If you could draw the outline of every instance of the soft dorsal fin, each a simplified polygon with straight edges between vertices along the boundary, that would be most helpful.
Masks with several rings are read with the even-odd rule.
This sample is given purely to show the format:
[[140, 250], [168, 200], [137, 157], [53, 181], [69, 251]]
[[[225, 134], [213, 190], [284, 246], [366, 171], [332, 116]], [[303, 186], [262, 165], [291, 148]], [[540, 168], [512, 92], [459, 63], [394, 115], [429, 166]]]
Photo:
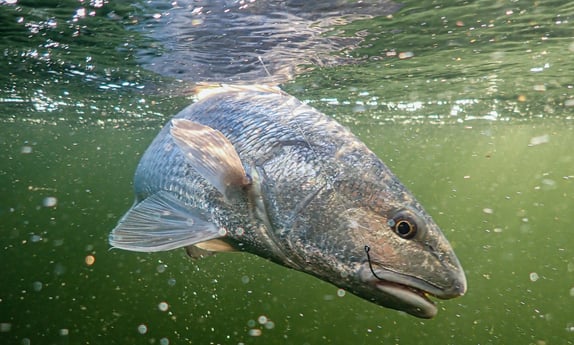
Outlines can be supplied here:
[[185, 119], [173, 119], [171, 122], [171, 128], [170, 132], [175, 142], [179, 148], [184, 154], [194, 169], [223, 195], [228, 202], [236, 199], [251, 182], [245, 171], [237, 152], [230, 141], [219, 131], [207, 126]]
[[112, 246], [117, 248], [134, 251], [146, 252], [165, 251], [211, 240], [225, 236], [227, 232], [207, 220], [200, 210], [186, 206], [178, 199], [167, 191], [160, 191], [132, 207], [120, 221], [110, 234], [109, 241]]

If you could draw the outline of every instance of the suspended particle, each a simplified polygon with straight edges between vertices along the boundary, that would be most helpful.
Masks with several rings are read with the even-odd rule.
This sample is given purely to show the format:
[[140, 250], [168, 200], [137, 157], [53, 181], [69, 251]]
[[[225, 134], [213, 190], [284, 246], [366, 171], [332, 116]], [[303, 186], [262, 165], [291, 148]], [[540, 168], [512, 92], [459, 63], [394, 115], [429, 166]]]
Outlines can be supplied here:
[[92, 255], [87, 255], [85, 258], [85, 264], [88, 266], [90, 266], [94, 264], [95, 262], [95, 257]]
[[548, 134], [544, 134], [544, 135], [533, 137], [531, 138], [528, 146], [535, 146], [548, 143], [550, 141], [550, 137]]
[[400, 52], [398, 55], [399, 59], [408, 59], [414, 57], [414, 53], [412, 52]]

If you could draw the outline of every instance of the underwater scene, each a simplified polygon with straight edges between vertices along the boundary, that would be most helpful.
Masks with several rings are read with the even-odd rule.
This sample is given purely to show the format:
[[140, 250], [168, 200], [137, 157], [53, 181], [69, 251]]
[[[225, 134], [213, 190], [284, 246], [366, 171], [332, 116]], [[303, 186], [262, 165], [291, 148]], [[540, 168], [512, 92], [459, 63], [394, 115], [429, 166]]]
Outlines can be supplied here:
[[[331, 0], [322, 2], [238, 0], [129, 1], [125, 0], [0, 0], [0, 303], [0, 344], [404, 344], [574, 344], [574, 137], [574, 2], [506, 0], [446, 1]], [[196, 90], [211, 84], [273, 85], [332, 118], [350, 130], [383, 161], [439, 225], [466, 274], [467, 291], [447, 301], [430, 296], [438, 311], [430, 320], [383, 307], [331, 283], [246, 252], [224, 252], [193, 259], [184, 249], [146, 253], [111, 248], [108, 236], [134, 202], [134, 173], [143, 154], [164, 125], [185, 107], [197, 101]]]

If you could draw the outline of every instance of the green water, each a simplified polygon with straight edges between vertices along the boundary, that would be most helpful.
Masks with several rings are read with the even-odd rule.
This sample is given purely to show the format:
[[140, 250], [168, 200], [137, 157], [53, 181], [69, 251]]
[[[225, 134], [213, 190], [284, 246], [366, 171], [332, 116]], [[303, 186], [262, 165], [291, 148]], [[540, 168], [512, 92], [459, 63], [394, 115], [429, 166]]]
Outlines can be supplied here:
[[[574, 343], [574, 93], [574, 5], [564, 1], [487, 1], [459, 2], [407, 1], [394, 16], [355, 22], [341, 29], [351, 35], [359, 32], [367, 38], [360, 49], [348, 53], [362, 60], [359, 64], [315, 69], [284, 85], [285, 89], [347, 125], [390, 166], [430, 212], [450, 240], [466, 272], [470, 288], [464, 297], [439, 302], [439, 313], [434, 320], [422, 320], [373, 305], [314, 278], [247, 254], [222, 254], [194, 262], [181, 251], [151, 254], [110, 251], [106, 236], [132, 202], [132, 176], [140, 156], [163, 123], [191, 100], [171, 93], [170, 82], [141, 69], [133, 59], [133, 47], [146, 41], [136, 32], [124, 28], [137, 18], [138, 10], [125, 2], [93, 7], [97, 14], [73, 21], [78, 2], [21, 2], [12, 6], [0, 1], [1, 36], [0, 87], [0, 344], [568, 344]], [[44, 28], [35, 34], [17, 20], [21, 18], [38, 23], [54, 17], [59, 29]], [[412, 53], [412, 58], [400, 59], [394, 53]], [[83, 35], [73, 36], [78, 24]]]

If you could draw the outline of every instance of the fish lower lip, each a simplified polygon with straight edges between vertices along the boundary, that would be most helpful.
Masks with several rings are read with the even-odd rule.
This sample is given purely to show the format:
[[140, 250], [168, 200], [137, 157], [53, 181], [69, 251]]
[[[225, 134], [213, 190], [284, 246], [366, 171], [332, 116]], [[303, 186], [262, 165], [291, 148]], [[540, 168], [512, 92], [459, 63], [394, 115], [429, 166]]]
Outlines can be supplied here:
[[437, 308], [433, 302], [429, 298], [430, 293], [414, 287], [405, 285], [398, 283], [382, 280], [374, 282], [378, 289], [398, 299], [403, 303], [412, 307], [412, 311], [408, 312], [422, 318], [431, 318], [435, 316], [437, 312]]

